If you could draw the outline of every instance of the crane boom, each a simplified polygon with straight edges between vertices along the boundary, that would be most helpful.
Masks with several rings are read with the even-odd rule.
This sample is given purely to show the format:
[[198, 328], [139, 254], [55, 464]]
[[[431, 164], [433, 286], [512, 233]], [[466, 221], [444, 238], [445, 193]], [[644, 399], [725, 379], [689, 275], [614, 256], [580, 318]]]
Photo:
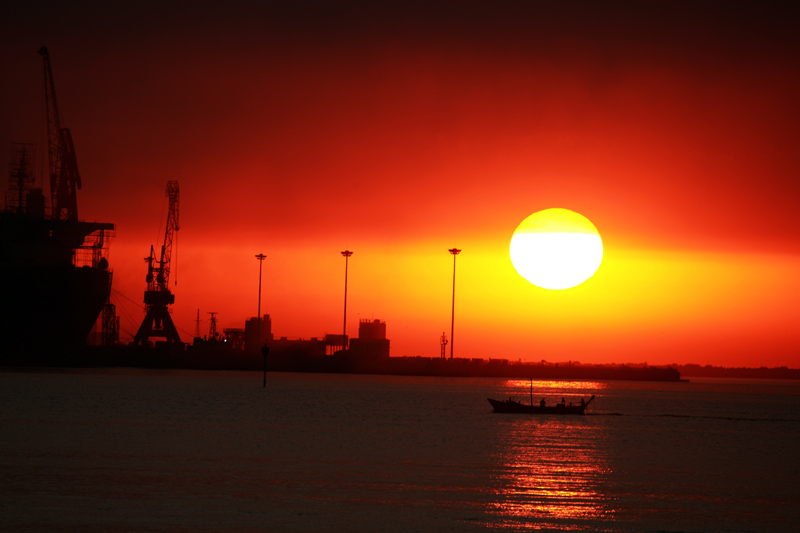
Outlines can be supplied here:
[[61, 128], [56, 94], [49, 53], [46, 47], [42, 47], [37, 51], [43, 57], [44, 69], [49, 165], [51, 197], [51, 215], [53, 219], [62, 220], [78, 220], [76, 191], [82, 187], [72, 137], [68, 128]]
[[169, 199], [169, 208], [164, 241], [161, 252], [161, 258], [159, 262], [159, 273], [157, 280], [159, 290], [168, 290], [169, 277], [171, 268], [171, 261], [173, 240], [179, 228], [179, 186], [177, 181], [169, 181], [167, 185], [166, 193]]

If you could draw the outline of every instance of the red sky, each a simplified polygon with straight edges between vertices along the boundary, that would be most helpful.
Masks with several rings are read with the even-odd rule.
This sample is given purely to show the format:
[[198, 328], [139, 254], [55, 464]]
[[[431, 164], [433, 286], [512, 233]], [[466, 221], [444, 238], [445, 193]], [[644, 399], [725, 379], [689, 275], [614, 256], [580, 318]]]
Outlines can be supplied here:
[[[230, 2], [211, 8], [188, 3], [139, 2], [129, 7], [31, 1], [0, 21], [0, 144], [44, 139], [42, 61], [35, 51], [44, 43], [50, 50], [63, 125], [72, 131], [84, 186], [78, 197], [81, 219], [114, 222], [118, 230], [109, 255], [125, 341], [139, 326], [145, 273], [144, 257], [163, 240], [166, 181], [179, 180], [181, 192], [174, 319], [186, 341], [192, 337], [198, 307], [206, 333], [208, 310], [217, 312], [221, 327], [239, 327], [257, 311], [258, 252], [265, 253], [262, 311], [272, 315], [275, 335], [307, 338], [341, 331], [345, 247], [355, 252], [349, 263], [348, 334], [356, 336], [358, 318], [386, 319], [393, 355], [439, 355], [438, 337], [450, 327], [452, 259], [446, 249], [458, 246], [455, 348], [456, 356], [591, 362], [699, 363], [732, 366], [800, 366], [800, 226], [796, 214], [800, 193], [800, 44], [794, 25], [797, 16], [779, 3], [581, 2], [465, 2], [444, 7], [422, 2], [395, 7], [373, 2]], [[550, 207], [566, 207], [587, 216], [601, 232], [605, 258], [595, 277], [575, 289], [547, 292], [517, 276], [507, 256], [512, 231], [528, 214]]]

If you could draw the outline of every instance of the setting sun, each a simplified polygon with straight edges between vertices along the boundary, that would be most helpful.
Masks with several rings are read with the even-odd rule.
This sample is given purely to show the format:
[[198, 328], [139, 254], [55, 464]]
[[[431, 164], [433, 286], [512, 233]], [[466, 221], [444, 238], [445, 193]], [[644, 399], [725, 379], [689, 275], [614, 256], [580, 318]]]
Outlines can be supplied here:
[[595, 226], [586, 217], [567, 209], [553, 208], [536, 212], [525, 219], [515, 230], [510, 243], [510, 259], [517, 272], [524, 278], [538, 287], [554, 290], [560, 290], [575, 287], [590, 278], [598, 269], [602, 260], [603, 252], [602, 240]]

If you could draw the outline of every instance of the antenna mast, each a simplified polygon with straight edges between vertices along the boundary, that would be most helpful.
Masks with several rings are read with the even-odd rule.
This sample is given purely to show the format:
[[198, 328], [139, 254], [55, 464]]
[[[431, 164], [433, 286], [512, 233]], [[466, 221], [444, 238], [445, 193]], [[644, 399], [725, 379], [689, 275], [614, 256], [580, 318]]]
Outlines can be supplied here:
[[209, 334], [209, 340], [216, 340], [217, 335], [217, 324], [215, 316], [218, 312], [207, 312], [211, 315], [210, 319]]

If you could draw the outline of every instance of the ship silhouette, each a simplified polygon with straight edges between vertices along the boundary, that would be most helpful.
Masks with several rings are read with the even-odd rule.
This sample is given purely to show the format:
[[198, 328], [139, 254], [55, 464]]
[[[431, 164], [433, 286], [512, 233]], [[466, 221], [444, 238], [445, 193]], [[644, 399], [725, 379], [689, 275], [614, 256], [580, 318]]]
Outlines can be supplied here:
[[78, 220], [76, 191], [82, 186], [70, 130], [61, 127], [49, 56], [46, 47], [39, 50], [44, 62], [48, 140], [47, 147], [50, 193], [49, 202], [35, 178], [36, 146], [30, 143], [12, 143], [9, 185], [0, 219], [0, 279], [4, 280], [0, 309], [1, 362], [17, 364], [33, 362], [33, 357], [57, 360], [60, 354], [83, 345], [109, 298], [112, 276], [106, 256], [114, 225], [110, 223], [88, 222]]

